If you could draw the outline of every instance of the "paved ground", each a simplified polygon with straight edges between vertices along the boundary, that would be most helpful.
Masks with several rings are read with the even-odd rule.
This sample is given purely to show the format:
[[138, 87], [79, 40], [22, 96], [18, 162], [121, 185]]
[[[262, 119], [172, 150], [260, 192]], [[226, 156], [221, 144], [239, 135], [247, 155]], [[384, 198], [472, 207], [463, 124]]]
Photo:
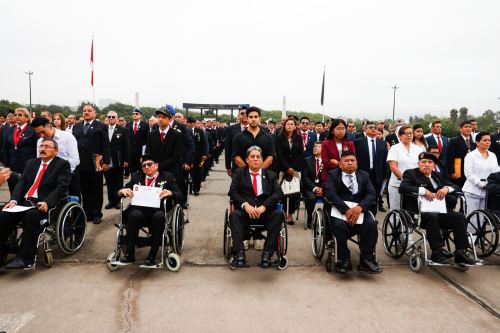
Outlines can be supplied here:
[[[35, 272], [14, 272], [0, 271], [0, 331], [13, 332], [150, 332], [154, 331], [175, 332], [205, 331], [210, 332], [271, 330], [275, 332], [330, 332], [336, 329], [344, 331], [412, 331], [416, 329], [434, 332], [500, 332], [500, 257], [489, 258], [485, 266], [462, 273], [453, 268], [431, 269], [425, 266], [420, 273], [413, 273], [408, 267], [408, 259], [394, 260], [386, 256], [379, 241], [379, 259], [385, 273], [375, 276], [353, 274], [342, 276], [325, 272], [323, 263], [315, 260], [311, 255], [309, 234], [300, 223], [289, 228], [289, 268], [284, 271], [259, 269], [256, 265], [261, 254], [251, 250], [249, 258], [252, 268], [230, 271], [222, 256], [223, 216], [228, 200], [226, 194], [229, 181], [223, 170], [215, 170], [204, 185], [200, 196], [191, 198], [190, 223], [186, 227], [186, 247], [182, 256], [183, 266], [178, 273], [159, 270], [142, 270], [136, 267], [128, 267], [112, 273], [107, 270], [103, 262], [113, 248], [117, 211], [107, 211], [103, 222], [100, 226], [89, 225], [88, 236], [84, 246], [80, 252], [68, 258], [55, 251], [55, 265], [49, 270], [40, 265]], [[352, 249], [353, 264], [357, 262], [358, 251]], [[138, 251], [138, 260], [146, 251]], [[3, 188], [0, 199], [4, 199], [6, 194]]]

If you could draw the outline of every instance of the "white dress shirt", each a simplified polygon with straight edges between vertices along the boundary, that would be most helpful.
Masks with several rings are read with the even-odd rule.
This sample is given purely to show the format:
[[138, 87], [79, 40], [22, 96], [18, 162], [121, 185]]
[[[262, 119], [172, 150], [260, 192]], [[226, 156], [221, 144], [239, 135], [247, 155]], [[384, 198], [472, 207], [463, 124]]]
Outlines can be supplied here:
[[477, 149], [470, 151], [465, 157], [464, 162], [464, 173], [466, 180], [463, 187], [463, 191], [484, 197], [486, 194], [485, 186], [487, 182], [480, 179], [487, 179], [490, 174], [500, 171], [498, 164], [496, 155], [492, 152], [488, 150], [488, 157], [485, 159]]
[[[368, 144], [369, 155], [370, 163], [370, 169], [373, 169], [374, 165], [373, 157], [376, 152], [376, 143], [377, 145], [376, 137], [372, 138], [368, 136], [366, 136]], [[372, 152], [372, 140], [375, 147], [375, 152]]]
[[[54, 128], [55, 132], [53, 139], [58, 145], [58, 156], [68, 161], [70, 165], [71, 171], [73, 173], [75, 169], [80, 163], [77, 140], [71, 133]], [[37, 157], [39, 157], [39, 148], [44, 138], [39, 138], [37, 142]]]
[[[258, 175], [256, 176], [257, 186], [257, 191], [258, 195], [259, 195], [263, 194], [262, 185], [262, 169], [260, 169], [257, 173]], [[249, 171], [251, 184], [253, 189], [253, 177], [252, 173], [255, 173], [248, 169]], [[241, 207], [244, 211], [244, 206], [246, 202], [241, 205]]]

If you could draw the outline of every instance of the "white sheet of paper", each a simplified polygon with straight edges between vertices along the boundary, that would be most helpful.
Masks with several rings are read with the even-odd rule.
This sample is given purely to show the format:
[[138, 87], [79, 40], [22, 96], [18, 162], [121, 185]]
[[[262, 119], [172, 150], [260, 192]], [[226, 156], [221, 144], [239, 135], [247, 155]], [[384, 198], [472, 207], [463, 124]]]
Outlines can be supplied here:
[[146, 145], [143, 145], [142, 148], [142, 155], [144, 155], [146, 150]]
[[[341, 214], [339, 210], [334, 206], [332, 206], [331, 212], [331, 216], [337, 218], [347, 221], [347, 219], [345, 215]], [[362, 224], [363, 222], [364, 217], [364, 213], [361, 213], [358, 217], [356, 224]], [[347, 201], [345, 201], [345, 204], [350, 208], [352, 208], [358, 205], [358, 203]]]
[[134, 185], [133, 190], [133, 195], [131, 205], [137, 206], [157, 208], [160, 208], [160, 194], [163, 188], [157, 187], [144, 186], [138, 185]]
[[6, 208], [1, 211], [6, 212], [14, 213], [26, 211], [35, 207], [30, 206], [23, 206], [17, 205], [11, 208]]
[[423, 213], [447, 213], [446, 205], [446, 201], [444, 199], [442, 200], [435, 199], [431, 201], [421, 197], [419, 197], [420, 201], [420, 212]]

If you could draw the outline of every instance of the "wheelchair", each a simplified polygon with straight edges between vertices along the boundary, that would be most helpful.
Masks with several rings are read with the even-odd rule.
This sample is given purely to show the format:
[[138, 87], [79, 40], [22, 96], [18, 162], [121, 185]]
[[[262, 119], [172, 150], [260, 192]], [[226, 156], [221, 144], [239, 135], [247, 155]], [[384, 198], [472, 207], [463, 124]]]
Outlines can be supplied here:
[[[54, 262], [52, 251], [53, 245], [57, 244], [57, 246], [62, 253], [66, 255], [70, 255], [75, 253], [82, 247], [86, 233], [86, 216], [77, 196], [67, 196], [59, 201], [57, 205], [49, 209], [47, 219], [40, 221], [41, 231], [38, 237], [37, 248], [42, 250], [42, 262], [45, 267], [50, 268]], [[16, 253], [22, 239], [22, 226], [20, 223], [7, 240], [7, 253]], [[32, 269], [35, 268], [38, 255], [36, 255], [34, 264]]]
[[[152, 269], [164, 268], [170, 271], [175, 272], [179, 271], [181, 264], [180, 255], [182, 254], [184, 246], [184, 211], [179, 204], [175, 204], [171, 209], [167, 210], [165, 198], [163, 201], [163, 211], [165, 219], [165, 226], [160, 249], [161, 257], [161, 261], [154, 266], [148, 266], [140, 265], [139, 268], [154, 268]], [[130, 206], [130, 198], [121, 198], [120, 205], [120, 223], [115, 225], [118, 229], [117, 231], [114, 251], [109, 254], [106, 261], [108, 270], [112, 272], [118, 270], [121, 266], [120, 259], [126, 252], [126, 243], [127, 239], [126, 230], [126, 211]], [[149, 246], [152, 244], [152, 236], [146, 227], [141, 227], [136, 246], [138, 248]]]
[[[410, 269], [415, 272], [419, 272], [423, 264], [431, 266], [456, 266], [458, 270], [464, 272], [468, 270], [470, 266], [462, 265], [436, 263], [431, 260], [428, 253], [427, 238], [425, 233], [421, 228], [421, 215], [420, 211], [421, 199], [416, 192], [411, 194], [401, 194], [401, 208], [392, 210], [385, 217], [382, 228], [383, 242], [385, 252], [394, 259], [398, 259], [405, 255], [409, 257], [409, 261]], [[442, 235], [447, 251], [451, 253], [452, 249], [453, 238], [451, 230], [441, 229]], [[475, 248], [470, 248], [466, 252], [473, 255], [476, 265], [482, 265], [482, 261], [478, 259]], [[461, 203], [462, 207], [466, 208], [466, 203], [462, 192], [454, 192], [454, 194]], [[415, 234], [421, 237], [409, 245], [409, 236]], [[471, 240], [471, 234], [467, 233], [469, 241]]]
[[[321, 261], [326, 249], [327, 253], [327, 257], [325, 261], [325, 268], [327, 272], [331, 272], [339, 261], [337, 255], [337, 247], [336, 240], [330, 228], [330, 211], [333, 204], [324, 197], [322, 198], [317, 198], [313, 213], [311, 224], [311, 242], [312, 254], [317, 260]], [[350, 241], [359, 246], [360, 239], [358, 234], [356, 238], [352, 237], [349, 238]], [[363, 212], [370, 214], [377, 224], [377, 221], [370, 210]], [[376, 263], [378, 262], [376, 249], [374, 253]]]
[[[279, 270], [283, 270], [287, 268], [288, 264], [288, 260], [286, 256], [288, 244], [288, 238], [286, 216], [283, 210], [283, 205], [279, 202], [275, 210], [282, 212], [282, 217], [281, 228], [279, 234], [277, 250], [277, 255], [278, 259], [275, 263]], [[229, 216], [234, 209], [234, 205], [231, 199], [230, 201], [230, 207], [225, 209], [224, 218], [223, 254], [226, 260], [228, 260], [230, 269], [233, 270], [237, 268], [234, 264], [231, 251], [232, 247], [232, 240]], [[250, 236], [260, 235], [265, 229], [265, 225], [261, 224], [250, 224]]]
[[498, 251], [500, 220], [500, 195], [490, 195], [486, 191], [486, 208], [473, 211], [466, 217], [467, 227], [471, 226], [473, 230], [472, 234], [472, 238], [474, 241], [474, 247], [478, 257], [481, 258], [485, 258], [495, 254], [500, 256], [500, 252]]

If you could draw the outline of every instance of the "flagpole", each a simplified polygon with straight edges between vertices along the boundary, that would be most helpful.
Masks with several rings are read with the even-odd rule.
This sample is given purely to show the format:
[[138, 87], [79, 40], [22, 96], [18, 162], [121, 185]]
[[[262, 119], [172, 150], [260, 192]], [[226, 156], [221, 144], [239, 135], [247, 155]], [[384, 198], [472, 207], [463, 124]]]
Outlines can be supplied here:
[[94, 106], [95, 104], [95, 94], [94, 77], [94, 64], [93, 57], [94, 51], [93, 44], [94, 34], [92, 34], [91, 54], [91, 76], [92, 94], [92, 99]]
[[324, 124], [325, 120], [325, 114], [324, 101], [324, 97], [325, 79], [326, 65], [324, 65], [324, 69], [322, 85], [321, 99], [322, 113], [322, 121]]

